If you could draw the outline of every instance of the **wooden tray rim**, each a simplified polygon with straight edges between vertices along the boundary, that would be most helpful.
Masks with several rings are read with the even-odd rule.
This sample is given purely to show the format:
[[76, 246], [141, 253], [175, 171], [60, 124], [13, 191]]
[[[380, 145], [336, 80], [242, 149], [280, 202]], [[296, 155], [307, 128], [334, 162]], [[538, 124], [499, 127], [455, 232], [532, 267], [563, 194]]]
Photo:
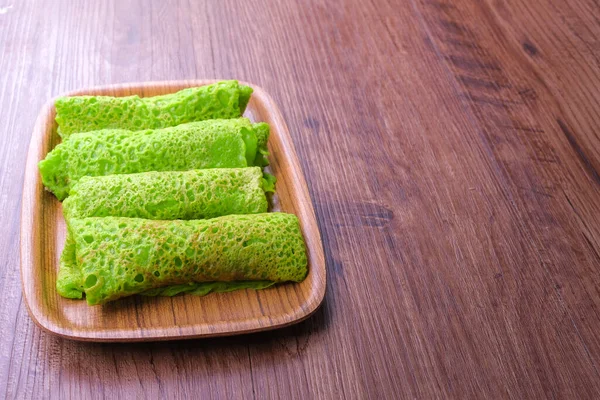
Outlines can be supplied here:
[[[242, 328], [232, 330], [227, 321], [212, 324], [203, 332], [197, 332], [198, 325], [177, 326], [161, 328], [111, 329], [104, 332], [109, 334], [97, 335], [98, 330], [71, 330], [49, 319], [39, 307], [32, 307], [34, 271], [35, 263], [32, 251], [35, 246], [33, 235], [27, 234], [35, 230], [33, 214], [35, 207], [37, 185], [42, 185], [37, 166], [42, 145], [45, 140], [50, 140], [44, 127], [53, 110], [55, 101], [58, 97], [82, 95], [100, 95], [108, 91], [119, 90], [141, 91], [159, 86], [188, 87], [207, 85], [223, 79], [196, 80], [154, 81], [124, 83], [96, 86], [69, 91], [54, 97], [43, 106], [35, 123], [28, 151], [23, 187], [21, 216], [20, 247], [21, 281], [25, 305], [33, 322], [43, 330], [67, 339], [96, 342], [129, 342], [179, 340], [225, 336], [257, 332], [281, 328], [292, 325], [308, 318], [318, 309], [324, 299], [326, 286], [326, 269], [322, 243], [314, 210], [303, 173], [288, 129], [279, 109], [265, 90], [254, 84], [243, 81], [238, 82], [252, 87], [254, 91], [252, 97], [265, 105], [269, 110], [281, 143], [285, 149], [285, 157], [290, 164], [294, 177], [300, 211], [298, 216], [305, 239], [309, 226], [312, 235], [310, 249], [307, 239], [307, 246], [309, 262], [309, 275], [306, 279], [313, 279], [313, 286], [308, 299], [291, 313], [272, 320], [268, 315], [236, 322]], [[135, 332], [144, 332], [141, 336], [131, 335]]]

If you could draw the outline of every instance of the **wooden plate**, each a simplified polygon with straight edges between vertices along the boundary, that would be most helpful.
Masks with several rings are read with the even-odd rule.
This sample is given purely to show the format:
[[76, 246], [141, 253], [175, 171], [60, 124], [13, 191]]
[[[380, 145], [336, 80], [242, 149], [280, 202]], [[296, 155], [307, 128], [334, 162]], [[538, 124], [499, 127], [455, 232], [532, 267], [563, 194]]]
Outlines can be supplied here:
[[[187, 295], [172, 297], [153, 297], [134, 296], [101, 306], [88, 307], [85, 301], [63, 299], [55, 290], [59, 256], [63, 247], [66, 233], [61, 203], [43, 187], [37, 165], [59, 141], [56, 131], [54, 101], [47, 104], [42, 110], [35, 125], [27, 160], [22, 203], [21, 238], [21, 271], [25, 303], [34, 322], [47, 331], [67, 338], [90, 341], [132, 341], [165, 340], [229, 335], [267, 330], [287, 326], [305, 319], [315, 312], [324, 297], [326, 282], [324, 255], [318, 227], [304, 177], [285, 123], [278, 109], [268, 94], [259, 87], [245, 83], [253, 87], [254, 91], [245, 113], [251, 120], [268, 122], [271, 128], [269, 143], [271, 170], [277, 178], [277, 194], [273, 202], [274, 209], [292, 213], [298, 216], [308, 251], [309, 273], [303, 283], [283, 285], [259, 291], [243, 290], [228, 293], [212, 294], [202, 297]], [[153, 96], [175, 92], [184, 88], [209, 84], [215, 80], [138, 83], [91, 88], [68, 93], [70, 95]]]

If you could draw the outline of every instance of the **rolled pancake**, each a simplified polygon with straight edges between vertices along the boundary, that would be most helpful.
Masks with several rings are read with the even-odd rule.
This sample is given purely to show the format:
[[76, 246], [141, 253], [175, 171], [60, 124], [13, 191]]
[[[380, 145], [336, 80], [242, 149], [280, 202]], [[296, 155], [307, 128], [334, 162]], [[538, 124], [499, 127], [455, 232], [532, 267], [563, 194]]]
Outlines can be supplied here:
[[61, 256], [57, 290], [64, 297], [81, 298], [84, 292], [89, 305], [100, 304], [137, 293], [162, 294], [155, 289], [207, 282], [239, 282], [257, 281], [258, 285], [290, 281], [301, 282], [307, 275], [307, 254], [297, 218], [294, 214], [276, 213], [249, 215], [230, 215], [207, 220], [175, 221], [159, 221], [143, 219], [114, 217], [75, 219], [69, 220], [66, 246]]
[[211, 120], [190, 123], [168, 128], [154, 130], [136, 131], [113, 129], [75, 134], [68, 140], [56, 146], [39, 164], [43, 184], [61, 200], [68, 196], [71, 187], [83, 176], [101, 176], [115, 174], [124, 174], [151, 171], [180, 171], [194, 169], [217, 168], [233, 168], [267, 165], [267, 141], [269, 134], [269, 126], [264, 123], [253, 124], [246, 118]]
[[66, 219], [77, 218], [114, 216], [120, 217], [143, 218], [156, 220], [191, 219], [204, 219], [233, 214], [254, 214], [267, 212], [268, 204], [265, 192], [274, 192], [274, 177], [263, 173], [258, 166], [248, 168], [235, 168], [158, 172], [146, 172], [134, 174], [113, 175], [94, 177], [83, 177], [73, 186], [69, 197], [63, 201], [63, 210]]
[[93, 131], [110, 128], [133, 130], [156, 129], [179, 125], [185, 123], [210, 119], [217, 119], [236, 118], [242, 115], [253, 91], [250, 87], [238, 84], [234, 79], [204, 86], [185, 89], [175, 93], [166, 95], [141, 98], [137, 95], [124, 97], [96, 96], [82, 96], [62, 97], [55, 100], [57, 132], [64, 140], [75, 133]]

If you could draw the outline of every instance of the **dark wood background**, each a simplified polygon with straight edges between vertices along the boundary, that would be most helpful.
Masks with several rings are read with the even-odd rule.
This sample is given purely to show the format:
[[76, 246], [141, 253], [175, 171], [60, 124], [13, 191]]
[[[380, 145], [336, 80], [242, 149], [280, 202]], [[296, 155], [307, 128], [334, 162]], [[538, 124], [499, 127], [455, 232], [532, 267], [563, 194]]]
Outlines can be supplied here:
[[[262, 1], [86, 1], [0, 0], [0, 397], [15, 398], [184, 398], [455, 398], [599, 398], [600, 383], [600, 6], [596, 0], [548, 0]], [[19, 213], [26, 152], [36, 115], [45, 101], [64, 91], [92, 85], [136, 81], [216, 77], [245, 79], [267, 89], [284, 113], [309, 184], [324, 241], [328, 270], [328, 289], [323, 307], [309, 320], [289, 329], [240, 337], [178, 342], [112, 345], [70, 342], [45, 334], [30, 321], [22, 299], [19, 272]]]

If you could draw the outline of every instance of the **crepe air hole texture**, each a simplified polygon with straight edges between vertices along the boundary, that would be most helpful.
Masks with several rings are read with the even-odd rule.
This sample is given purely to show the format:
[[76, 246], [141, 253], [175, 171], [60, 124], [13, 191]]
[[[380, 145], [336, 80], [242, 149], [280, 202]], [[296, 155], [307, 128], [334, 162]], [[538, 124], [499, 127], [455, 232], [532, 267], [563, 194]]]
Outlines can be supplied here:
[[57, 114], [58, 132], [64, 139], [77, 132], [84, 132], [108, 128], [142, 129], [172, 126], [194, 121], [221, 118], [235, 118], [242, 115], [249, 99], [252, 89], [232, 80], [194, 88], [186, 89], [176, 93], [160, 96], [141, 98], [137, 96], [119, 97], [97, 96], [79, 96], [58, 98], [55, 104]]
[[[254, 127], [247, 118], [224, 120], [212, 120], [190, 123], [164, 129], [148, 130], [141, 133], [122, 129], [109, 129], [75, 134], [54, 148], [39, 164], [43, 184], [61, 200], [68, 196], [73, 186], [85, 176], [94, 176], [130, 174], [151, 171], [182, 171], [215, 168], [242, 168], [254, 165], [258, 158], [247, 154], [246, 144], [241, 134], [241, 129], [245, 128], [254, 131]], [[252, 154], [258, 154], [259, 149]]]
[[[253, 215], [233, 215], [204, 220], [183, 221], [179, 220], [168, 221], [115, 217], [70, 219], [67, 243], [74, 243], [74, 254], [70, 258], [73, 268], [81, 270], [81, 277], [98, 276], [98, 282], [88, 288], [78, 282], [77, 273], [69, 276], [61, 281], [65, 294], [77, 297], [77, 289], [72, 293], [65, 291], [82, 286], [89, 304], [100, 304], [125, 296], [169, 285], [218, 281], [257, 281], [282, 282], [303, 280], [307, 272], [307, 262], [304, 244], [297, 219], [294, 215], [281, 213], [265, 213]], [[292, 235], [280, 235], [285, 226], [295, 227]], [[121, 274], [114, 274], [114, 265], [118, 265], [124, 269]], [[218, 229], [218, 235], [200, 233], [204, 229], [211, 233], [214, 227]], [[86, 243], [84, 236], [97, 237], [92, 243]], [[123, 230], [129, 231], [131, 235], [124, 237]], [[118, 229], [121, 223], [127, 224], [126, 228]], [[166, 243], [170, 240], [174, 242], [172, 246]], [[271, 233], [266, 233], [266, 228], [270, 228]], [[243, 237], [243, 243], [236, 240]]]
[[97, 282], [97, 276], [92, 274], [87, 276], [85, 281], [84, 286], [86, 289], [89, 288], [93, 287]]

